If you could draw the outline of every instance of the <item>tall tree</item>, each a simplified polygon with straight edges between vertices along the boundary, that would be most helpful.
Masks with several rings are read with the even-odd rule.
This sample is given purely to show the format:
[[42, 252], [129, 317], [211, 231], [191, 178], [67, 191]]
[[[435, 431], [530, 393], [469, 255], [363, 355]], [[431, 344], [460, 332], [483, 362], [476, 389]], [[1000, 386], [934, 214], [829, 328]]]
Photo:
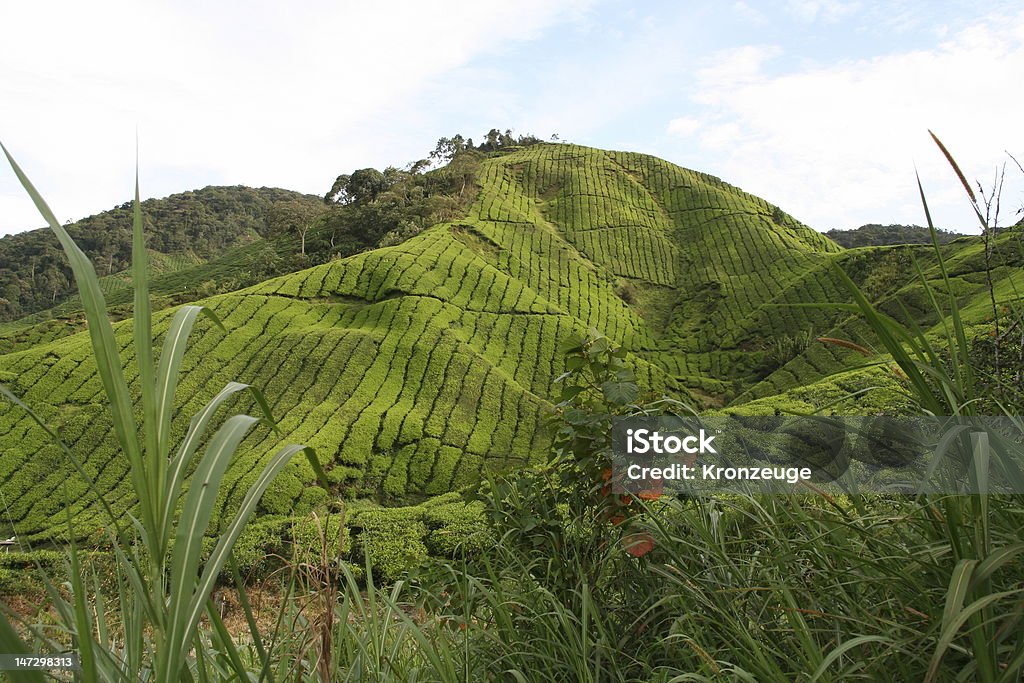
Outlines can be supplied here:
[[389, 168], [384, 173], [374, 168], [363, 168], [355, 171], [351, 174], [344, 174], [337, 177], [331, 189], [325, 197], [325, 202], [345, 205], [350, 204], [359, 204], [375, 201], [380, 194], [388, 189], [396, 180], [395, 175], [399, 169]]
[[300, 240], [300, 253], [305, 257], [305, 245], [307, 232], [326, 211], [326, 207], [294, 199], [274, 204], [270, 210], [270, 223], [272, 231], [281, 234], [292, 234], [298, 236]]

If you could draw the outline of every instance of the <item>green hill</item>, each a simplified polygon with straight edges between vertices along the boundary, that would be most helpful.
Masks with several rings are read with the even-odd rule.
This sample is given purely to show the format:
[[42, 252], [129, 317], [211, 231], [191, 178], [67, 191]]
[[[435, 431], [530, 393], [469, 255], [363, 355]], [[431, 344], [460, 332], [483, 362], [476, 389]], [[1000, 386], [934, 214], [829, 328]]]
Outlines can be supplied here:
[[[277, 203], [292, 201], [320, 205], [318, 198], [275, 188], [211, 187], [143, 201], [154, 270], [159, 273], [181, 270], [218, 256], [222, 251], [268, 236], [270, 209]], [[76, 291], [66, 261], [55, 236], [46, 228], [0, 237], [0, 321], [10, 321], [50, 309], [68, 299]], [[127, 286], [126, 276], [117, 277], [130, 265], [131, 233], [131, 202], [70, 224], [66, 229], [95, 264], [98, 275], [109, 276], [109, 284]]]
[[[187, 356], [177, 429], [230, 379], [251, 383], [265, 390], [286, 440], [315, 446], [339, 494], [393, 504], [413, 502], [477, 480], [485, 468], [505, 469], [542, 457], [551, 437], [545, 422], [564, 364], [558, 345], [571, 334], [593, 328], [624, 345], [643, 387], [703, 407], [758, 411], [825, 404], [847, 391], [883, 382], [875, 370], [849, 370], [866, 360], [850, 349], [813, 340], [820, 335], [869, 343], [863, 329], [843, 311], [801, 305], [848, 300], [832, 264], [841, 263], [872, 297], [930, 327], [936, 324], [913, 277], [908, 248], [843, 249], [774, 206], [716, 178], [643, 155], [545, 143], [482, 161], [478, 174], [479, 192], [462, 220], [439, 224], [397, 245], [369, 251], [204, 300], [224, 322], [226, 333], [207, 324]], [[0, 356], [0, 380], [53, 423], [77, 452], [89, 454], [85, 467], [110, 492], [108, 502], [123, 510], [132, 504], [124, 460], [117, 454], [85, 334], [74, 334]], [[21, 411], [4, 404], [0, 408], [0, 485], [18, 534], [41, 535], [63, 526], [68, 501], [84, 531], [97, 523], [91, 502], [59, 453]], [[983, 249], [976, 240], [949, 244], [952, 274], [974, 323], [986, 316]], [[296, 461], [277, 480], [263, 502], [264, 512], [287, 514], [323, 502], [306, 464]], [[234, 505], [246, 491], [278, 440], [265, 431], [248, 438], [229, 474], [222, 505]], [[994, 272], [1001, 297], [1024, 285], [1018, 257]], [[116, 329], [126, 351], [130, 347], [131, 329], [122, 322]], [[934, 258], [915, 251], [930, 278]], [[166, 329], [171, 310], [156, 314], [158, 331]], [[129, 380], [136, 391], [138, 381], [127, 359]]]

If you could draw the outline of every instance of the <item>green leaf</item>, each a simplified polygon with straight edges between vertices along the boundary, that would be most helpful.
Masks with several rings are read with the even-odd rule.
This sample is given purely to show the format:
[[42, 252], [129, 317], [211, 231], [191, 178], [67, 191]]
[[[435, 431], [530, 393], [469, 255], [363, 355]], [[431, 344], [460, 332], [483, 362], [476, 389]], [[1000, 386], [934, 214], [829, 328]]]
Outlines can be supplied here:
[[992, 552], [976, 566], [971, 578], [970, 590], [977, 588], [982, 583], [990, 578], [997, 571], [1002, 567], [1024, 552], [1024, 542], [1019, 542], [1014, 544], [1002, 547]]
[[156, 430], [159, 452], [165, 454], [169, 452], [170, 421], [183, 358], [192, 329], [197, 318], [200, 313], [210, 318], [218, 326], [223, 330], [223, 325], [215, 314], [206, 307], [189, 305], [181, 307], [175, 314], [164, 339], [157, 376], [156, 397], [156, 411], [158, 418], [156, 422]]
[[559, 396], [559, 401], [563, 403], [567, 402], [574, 398], [581, 393], [586, 390], [584, 386], [566, 386], [561, 392]]
[[639, 394], [639, 388], [634, 382], [611, 381], [607, 381], [601, 384], [602, 391], [606, 399], [614, 405], [621, 406], [629, 404], [636, 400]]
[[[151, 307], [149, 297], [148, 272], [148, 260], [143, 232], [143, 223], [139, 193], [138, 168], [136, 164], [135, 193], [133, 207], [132, 278], [134, 294], [133, 329], [136, 355], [139, 369], [145, 425], [156, 426], [155, 373], [153, 350]], [[157, 450], [157, 431], [151, 428], [144, 431], [146, 453], [150, 461], [151, 491], [159, 491], [160, 473], [167, 464]], [[158, 505], [158, 500], [142, 502], [151, 505]]]
[[[181, 668], [195, 625], [191, 614], [197, 601], [201, 608], [208, 594], [199, 595], [196, 589], [196, 581], [202, 550], [202, 540], [207, 531], [218, 495], [222, 478], [238, 445], [259, 419], [246, 415], [235, 415], [228, 419], [212, 438], [192, 477], [177, 527], [171, 561], [168, 614], [167, 648], [157, 667], [157, 680], [173, 681]], [[198, 621], [198, 610], [194, 618]]]
[[605, 336], [599, 336], [591, 341], [588, 349], [587, 350], [588, 355], [592, 356], [607, 352], [611, 346], [610, 342]]
[[977, 600], [955, 613], [947, 624], [944, 618], [942, 629], [926, 675], [924, 681], [928, 683], [935, 680], [938, 673], [939, 666], [946, 652], [959, 632], [961, 626], [971, 617], [995, 602], [1004, 598], [1021, 595], [1024, 591], [1016, 590], [990, 594]]
[[971, 575], [978, 561], [973, 559], [963, 559], [958, 562], [953, 571], [947, 591], [945, 607], [943, 613], [942, 622], [943, 628], [953, 621], [956, 615], [961, 609], [970, 584]]
[[571, 334], [562, 341], [559, 346], [559, 352], [563, 355], [568, 355], [581, 350], [584, 344], [584, 339], [577, 334]]
[[182, 488], [187, 468], [219, 406], [230, 397], [241, 391], [249, 389], [249, 385], [236, 382], [230, 382], [208, 402], [200, 412], [193, 416], [189, 428], [176, 454], [169, 464], [167, 487], [164, 497], [164, 505], [161, 514], [161, 540], [160, 553], [163, 553], [167, 546], [171, 532], [171, 523], [173, 512]]
[[811, 683], [813, 683], [821, 678], [832, 664], [843, 655], [850, 650], [869, 643], [878, 643], [884, 645], [886, 649], [894, 649], [901, 650], [892, 639], [884, 636], [861, 635], [844, 642], [829, 652], [811, 678]]
[[[237, 514], [221, 536], [210, 556], [204, 565], [202, 574], [193, 594], [188, 610], [181, 615], [181, 625], [187, 633], [194, 629], [206, 600], [224, 566], [239, 536], [245, 527], [269, 485], [296, 452], [312, 450], [307, 447], [298, 445], [289, 445], [280, 450], [265, 467], [243, 500]], [[177, 654], [179, 661], [183, 659], [189, 645], [187, 639], [180, 643], [181, 650]]]

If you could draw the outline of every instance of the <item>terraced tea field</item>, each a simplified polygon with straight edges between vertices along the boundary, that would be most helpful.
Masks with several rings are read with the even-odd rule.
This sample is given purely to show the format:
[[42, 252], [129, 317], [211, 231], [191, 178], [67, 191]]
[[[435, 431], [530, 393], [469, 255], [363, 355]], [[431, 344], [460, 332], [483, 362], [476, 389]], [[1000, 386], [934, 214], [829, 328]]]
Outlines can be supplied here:
[[[572, 334], [593, 328], [626, 347], [641, 384], [648, 390], [708, 407], [814, 404], [814, 397], [873, 380], [869, 372], [849, 373], [854, 351], [810, 341], [780, 359], [772, 341], [826, 335], [863, 341], [863, 330], [841, 311], [792, 305], [848, 300], [831, 264], [841, 262], [863, 284], [892, 249], [844, 250], [765, 201], [711, 177], [648, 156], [565, 145], [539, 145], [483, 162], [478, 199], [463, 221], [438, 225], [399, 245], [370, 251], [204, 301], [223, 321], [226, 332], [205, 323], [186, 357], [186, 379], [179, 394], [177, 429], [229, 380], [239, 380], [264, 389], [286, 440], [314, 445], [338, 491], [391, 504], [415, 501], [476, 481], [485, 468], [506, 469], [543, 457], [551, 436], [544, 422], [564, 366], [558, 344]], [[132, 505], [125, 460], [117, 453], [86, 336], [78, 333], [0, 356], [0, 379], [58, 428], [118, 509]], [[41, 537], [63, 527], [68, 504], [83, 535], [97, 524], [94, 506], [61, 455], [22, 411], [0, 403], [0, 487], [18, 535]], [[295, 460], [264, 497], [264, 512], [285, 514], [310, 509], [324, 500], [306, 463]], [[248, 438], [230, 471], [221, 506], [236, 505], [280, 440], [263, 429]], [[978, 246], [970, 242], [951, 246], [967, 303], [981, 296]], [[906, 270], [878, 291], [879, 300], [917, 301]], [[133, 390], [138, 391], [127, 322], [117, 325]], [[172, 310], [156, 314], [158, 331], [166, 330]], [[925, 306], [911, 312], [930, 326]], [[1020, 274], [1007, 270], [995, 274], [1007, 282]]]

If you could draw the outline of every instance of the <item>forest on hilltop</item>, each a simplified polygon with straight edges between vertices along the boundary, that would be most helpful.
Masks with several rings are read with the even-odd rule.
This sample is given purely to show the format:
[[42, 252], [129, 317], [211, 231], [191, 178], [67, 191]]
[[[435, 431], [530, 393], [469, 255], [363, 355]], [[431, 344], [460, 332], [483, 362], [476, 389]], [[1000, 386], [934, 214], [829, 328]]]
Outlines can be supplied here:
[[[907, 244], [932, 244], [932, 233], [927, 226], [891, 224], [887, 225], [875, 224], [867, 224], [855, 229], [847, 230], [834, 229], [824, 232], [828, 237], [845, 248], [853, 248], [869, 246], [885, 246]], [[935, 235], [940, 244], [945, 244], [966, 235], [952, 231], [940, 229], [935, 229]]]
[[[211, 187], [143, 201], [150, 239], [147, 247], [169, 258], [159, 263], [170, 269], [203, 261], [223, 251], [268, 235], [270, 231], [269, 213], [272, 206], [281, 202], [315, 203], [316, 199], [292, 191], [270, 188], [250, 188], [241, 186]], [[69, 266], [56, 238], [49, 229], [45, 228], [0, 237], [0, 320], [11, 320], [47, 309], [66, 300], [75, 290]], [[125, 270], [130, 265], [131, 233], [131, 201], [113, 209], [67, 224], [68, 232], [95, 264], [98, 276], [109, 276]]]
[[[338, 176], [321, 201], [311, 196], [276, 188], [210, 187], [143, 202], [154, 274], [153, 292], [161, 296], [157, 307], [178, 304], [255, 284], [270, 277], [295, 271], [372, 248], [396, 244], [437, 223], [461, 217], [475, 195], [477, 169], [483, 159], [541, 143], [538, 137], [491, 129], [478, 145], [458, 134], [440, 139], [428, 156], [401, 167], [363, 168]], [[71, 273], [54, 235], [46, 228], [6, 236], [0, 240], [0, 323], [17, 321], [0, 330], [0, 352], [79, 329], [81, 308], [75, 297]], [[131, 202], [66, 225], [70, 234], [93, 261], [115, 315], [130, 301], [130, 282], [127, 276], [131, 245]]]

